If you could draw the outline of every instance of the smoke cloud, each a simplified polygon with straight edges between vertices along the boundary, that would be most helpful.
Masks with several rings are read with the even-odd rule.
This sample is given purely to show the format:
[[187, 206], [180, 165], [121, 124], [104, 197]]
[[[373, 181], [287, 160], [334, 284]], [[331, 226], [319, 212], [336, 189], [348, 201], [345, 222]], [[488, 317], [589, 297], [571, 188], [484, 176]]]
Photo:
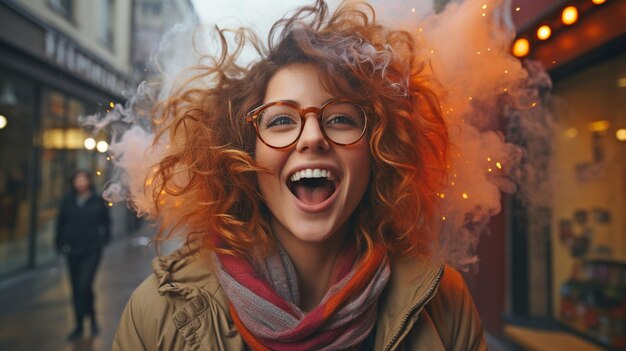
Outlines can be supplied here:
[[[520, 141], [536, 134], [540, 144], [549, 148], [552, 127], [549, 114], [542, 108], [543, 93], [551, 87], [547, 74], [534, 64], [527, 68], [509, 53], [515, 34], [510, 17], [510, 4], [503, 0], [471, 0], [450, 2], [445, 8], [435, 8], [433, 1], [372, 1], [378, 18], [386, 25], [411, 31], [418, 42], [416, 55], [424, 59], [434, 89], [439, 93], [453, 145], [450, 157], [448, 186], [439, 195], [442, 238], [439, 244], [444, 259], [459, 268], [471, 267], [478, 259], [473, 252], [490, 218], [501, 211], [501, 193], [514, 193], [520, 186], [529, 201], [548, 203], [549, 196], [538, 196], [522, 185], [529, 182], [543, 194], [547, 193], [545, 172], [540, 176], [533, 166], [532, 157], [536, 151], [524, 149]], [[130, 201], [141, 216], [154, 217], [154, 205], [149, 195], [153, 168], [170, 144], [166, 137], [155, 144], [149, 118], [154, 102], [167, 97], [188, 75], [185, 69], [211, 57], [202, 54], [215, 54], [217, 46], [210, 25], [206, 24], [198, 31], [198, 23], [190, 21], [176, 26], [162, 38], [152, 69], [158, 76], [158, 83], [142, 83], [124, 106], [118, 106], [104, 116], [90, 116], [83, 118], [83, 122], [98, 129], [106, 128], [111, 134], [110, 152], [116, 167], [116, 175], [103, 194], [110, 201]], [[211, 86], [213, 82], [198, 80], [196, 84]], [[507, 122], [515, 126], [514, 130], [504, 128]], [[258, 32], [264, 38], [267, 32]]]

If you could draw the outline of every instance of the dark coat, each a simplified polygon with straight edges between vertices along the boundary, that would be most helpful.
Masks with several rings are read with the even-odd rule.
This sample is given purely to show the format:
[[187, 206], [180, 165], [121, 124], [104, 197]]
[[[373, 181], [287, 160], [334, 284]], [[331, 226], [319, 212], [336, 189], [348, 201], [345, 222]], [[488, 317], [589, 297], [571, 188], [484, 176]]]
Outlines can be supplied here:
[[93, 194], [82, 206], [78, 206], [75, 195], [73, 193], [62, 200], [56, 225], [56, 233], [55, 241], [57, 252], [72, 255], [86, 255], [102, 249], [108, 242], [110, 238], [110, 221], [108, 209], [104, 201], [99, 194]]

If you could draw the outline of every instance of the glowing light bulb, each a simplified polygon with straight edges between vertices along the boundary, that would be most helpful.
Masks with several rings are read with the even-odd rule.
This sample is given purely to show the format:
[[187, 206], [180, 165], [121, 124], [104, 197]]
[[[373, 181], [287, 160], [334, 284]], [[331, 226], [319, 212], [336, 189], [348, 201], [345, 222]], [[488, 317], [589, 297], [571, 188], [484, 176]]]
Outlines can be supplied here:
[[516, 7], [515, 11], [518, 12], [522, 9], [520, 7]]
[[7, 118], [4, 115], [0, 115], [0, 129], [3, 129], [7, 126], [8, 122]]
[[491, 162], [492, 158], [491, 160], [491, 157], [487, 157], [487, 161], [490, 162]]
[[546, 25], [543, 25], [539, 27], [536, 33], [538, 39], [543, 40], [547, 40], [551, 35], [551, 31], [552, 33], [550, 26]]
[[483, 11], [484, 10], [487, 8], [487, 4], [484, 4], [482, 7]]
[[522, 57], [527, 56], [530, 50], [530, 42], [525, 38], [519, 38], [514, 42], [513, 49], [513, 54], [517, 57]]
[[111, 207], [113, 206], [113, 203], [112, 202], [108, 202], [108, 206]]
[[100, 176], [102, 174], [100, 170], [97, 170], [96, 173], [97, 176]]
[[561, 17], [562, 21], [565, 25], [571, 25], [575, 23], [578, 19], [578, 11], [576, 7], [574, 6], [568, 6], [563, 9]]
[[615, 134], [617, 139], [620, 141], [626, 141], [626, 128], [621, 128], [617, 130]]
[[445, 221], [446, 219], [446, 217], [444, 216], [442, 216], [442, 220]]
[[416, 9], [415, 11], [415, 7], [414, 9], [413, 7], [411, 11], [414, 13], [415, 13]]
[[105, 141], [98, 141], [96, 145], [96, 149], [101, 153], [105, 153], [108, 149], [109, 144]]
[[440, 198], [444, 199], [445, 198], [445, 194], [443, 193], [442, 193], [438, 196], [440, 196]]
[[109, 105], [111, 108], [114, 108], [115, 106], [114, 102], [110, 102]]
[[492, 168], [488, 168], [488, 172], [492, 172], [493, 171]]
[[605, 3], [606, 0], [592, 0], [593, 3], [597, 5], [599, 5]]
[[462, 192], [462, 198], [467, 200], [469, 198], [468, 194], [464, 192], [463, 194]]
[[496, 162], [496, 166], [498, 169], [502, 169], [502, 164], [500, 162]]
[[96, 143], [95, 139], [91, 138], [86, 138], [84, 141], [84, 147], [88, 150], [92, 150], [96, 147]]

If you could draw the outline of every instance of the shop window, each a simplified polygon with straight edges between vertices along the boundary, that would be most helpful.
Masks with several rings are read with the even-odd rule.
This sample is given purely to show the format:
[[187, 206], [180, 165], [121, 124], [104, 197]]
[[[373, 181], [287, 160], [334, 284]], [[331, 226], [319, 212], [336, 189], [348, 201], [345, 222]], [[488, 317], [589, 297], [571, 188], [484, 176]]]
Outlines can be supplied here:
[[555, 139], [556, 147], [555, 168], [559, 171], [554, 177], [554, 208], [552, 226], [552, 240], [553, 314], [557, 320], [605, 345], [618, 348], [626, 348], [626, 53], [616, 57], [556, 82], [554, 92], [560, 101], [556, 115], [560, 126]]
[[50, 89], [45, 91], [43, 97], [41, 127], [42, 141], [40, 171], [40, 183], [38, 194], [37, 232], [37, 253], [36, 262], [41, 263], [48, 261], [54, 257], [54, 227], [58, 213], [58, 206], [63, 197], [70, 191], [69, 177], [76, 169], [84, 169], [93, 173], [96, 187], [101, 186], [103, 181], [99, 178], [106, 173], [97, 170], [97, 160], [104, 157], [94, 150], [85, 149], [85, 140], [91, 135], [79, 126], [78, 117], [86, 114], [93, 113], [94, 109], [89, 103], [66, 94], [62, 92]]
[[25, 268], [28, 262], [29, 227], [31, 210], [29, 180], [29, 171], [33, 165], [32, 155], [33, 149], [31, 140], [33, 127], [35, 99], [35, 84], [22, 77], [14, 76], [5, 70], [0, 70], [0, 274], [4, 274], [18, 269]]
[[110, 48], [113, 48], [114, 39], [115, 17], [115, 0], [99, 0], [100, 11], [98, 12], [102, 15], [99, 18], [100, 22], [99, 31], [100, 40], [106, 45]]

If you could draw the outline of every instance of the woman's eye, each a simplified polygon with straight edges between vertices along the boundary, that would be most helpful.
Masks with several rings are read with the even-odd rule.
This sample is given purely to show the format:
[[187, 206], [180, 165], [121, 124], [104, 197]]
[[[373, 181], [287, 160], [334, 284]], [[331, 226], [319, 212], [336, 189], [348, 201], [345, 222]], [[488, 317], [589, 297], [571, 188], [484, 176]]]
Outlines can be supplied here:
[[267, 123], [266, 124], [266, 128], [270, 128], [278, 126], [293, 124], [297, 124], [296, 123], [292, 116], [286, 115], [277, 115], [268, 119]]
[[354, 118], [348, 115], [342, 114], [335, 114], [326, 119], [326, 124], [340, 124], [354, 126], [356, 125]]

